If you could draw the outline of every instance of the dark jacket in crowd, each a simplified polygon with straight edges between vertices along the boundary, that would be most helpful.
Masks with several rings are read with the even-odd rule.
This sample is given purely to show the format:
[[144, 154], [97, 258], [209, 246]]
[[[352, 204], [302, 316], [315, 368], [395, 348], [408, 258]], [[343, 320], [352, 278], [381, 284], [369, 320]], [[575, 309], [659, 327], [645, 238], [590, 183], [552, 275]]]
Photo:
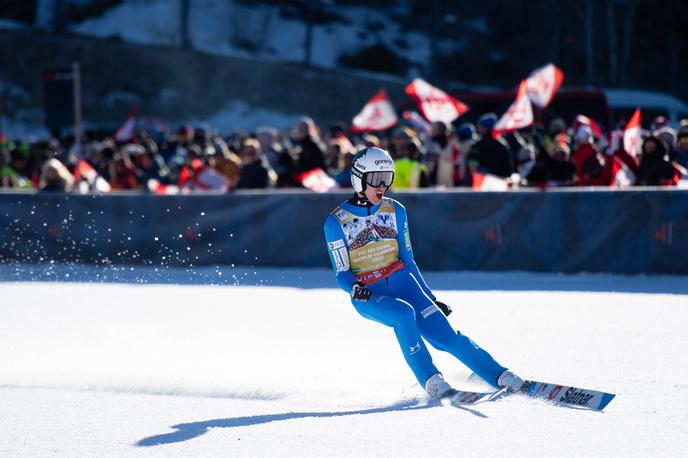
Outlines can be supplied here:
[[297, 140], [294, 145], [294, 152], [296, 157], [295, 174], [298, 175], [304, 172], [317, 168], [325, 169], [324, 148], [319, 143], [315, 141], [309, 135], [301, 140]]
[[[656, 137], [652, 136], [643, 141], [642, 156], [640, 162], [636, 184], [643, 186], [654, 186], [674, 184], [675, 175], [677, 171], [667, 159], [667, 148], [664, 142]], [[655, 143], [655, 147], [654, 151], [650, 152], [647, 146], [649, 142]]]
[[260, 161], [257, 161], [252, 164], [242, 165], [240, 172], [240, 178], [236, 189], [245, 189], [268, 188], [269, 180], [268, 170], [262, 165]]
[[488, 134], [474, 144], [471, 149], [471, 156], [479, 161], [479, 170], [495, 175], [503, 177], [509, 177], [512, 173], [514, 169], [511, 155], [505, 144]]

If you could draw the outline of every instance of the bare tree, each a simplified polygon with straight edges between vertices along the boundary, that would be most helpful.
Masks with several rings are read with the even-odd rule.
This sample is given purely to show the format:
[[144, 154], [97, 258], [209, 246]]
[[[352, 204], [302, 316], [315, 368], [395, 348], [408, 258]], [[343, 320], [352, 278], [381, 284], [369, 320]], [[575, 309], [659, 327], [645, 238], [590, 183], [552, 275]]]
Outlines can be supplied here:
[[623, 44], [620, 81], [621, 86], [624, 86], [628, 84], [628, 77], [630, 70], [630, 62], [634, 31], [635, 27], [635, 17], [639, 6], [640, 0], [626, 0], [625, 5], [625, 11], [623, 25]]
[[608, 75], [607, 84], [613, 86], [618, 84], [618, 70], [617, 72], [619, 57], [617, 39], [617, 35], [615, 13], [615, 0], [607, 0], [606, 3], [607, 30], [608, 44]]
[[180, 0], [180, 36], [181, 46], [184, 48], [190, 48], [191, 46], [190, 38], [189, 33], [189, 4], [190, 0]]

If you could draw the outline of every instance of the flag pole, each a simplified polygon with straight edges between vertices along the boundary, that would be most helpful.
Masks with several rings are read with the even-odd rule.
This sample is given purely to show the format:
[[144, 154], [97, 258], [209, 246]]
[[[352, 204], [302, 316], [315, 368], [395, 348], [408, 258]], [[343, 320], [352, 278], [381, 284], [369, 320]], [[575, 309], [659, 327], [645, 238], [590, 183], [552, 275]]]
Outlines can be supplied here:
[[79, 159], [81, 156], [82, 126], [81, 96], [80, 66], [78, 62], [74, 62], [72, 66], [73, 70], [73, 90], [74, 112], [74, 134], [75, 150]]

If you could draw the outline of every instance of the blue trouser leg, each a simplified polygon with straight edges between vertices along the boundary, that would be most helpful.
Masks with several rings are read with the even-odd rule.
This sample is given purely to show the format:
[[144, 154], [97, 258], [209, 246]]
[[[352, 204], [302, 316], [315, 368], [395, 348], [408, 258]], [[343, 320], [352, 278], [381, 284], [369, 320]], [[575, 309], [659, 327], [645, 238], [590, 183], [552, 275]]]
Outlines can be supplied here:
[[425, 344], [421, 338], [416, 321], [416, 314], [412, 306], [403, 300], [388, 296], [374, 293], [370, 300], [366, 302], [351, 300], [358, 313], [367, 318], [393, 328], [400, 347], [406, 362], [413, 372], [420, 385], [424, 386], [427, 379], [434, 374], [439, 372], [435, 366]]
[[419, 327], [422, 335], [431, 345], [440, 350], [448, 352], [457, 358], [481, 378], [497, 388], [497, 378], [506, 368], [497, 363], [489, 353], [476, 344], [469, 338], [457, 331], [455, 332], [445, 317], [440, 311], [420, 320]]
[[448, 352], [453, 355], [484, 380], [496, 387], [499, 375], [506, 369], [502, 366], [486, 351], [476, 344], [470, 339], [459, 332], [454, 331], [444, 314], [436, 307], [433, 300], [425, 294], [415, 278], [410, 273], [405, 276], [399, 276], [400, 281], [398, 287], [399, 297], [413, 305], [416, 312], [416, 322], [421, 334], [431, 345], [440, 350]]

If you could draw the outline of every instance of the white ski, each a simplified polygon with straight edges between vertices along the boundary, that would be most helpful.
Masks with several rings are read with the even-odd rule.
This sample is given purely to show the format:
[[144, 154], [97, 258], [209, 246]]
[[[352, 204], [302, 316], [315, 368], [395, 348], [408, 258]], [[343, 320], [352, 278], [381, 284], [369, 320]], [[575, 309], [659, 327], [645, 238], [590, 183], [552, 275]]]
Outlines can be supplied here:
[[507, 388], [503, 388], [494, 391], [486, 392], [476, 392], [457, 390], [454, 389], [443, 397], [450, 401], [451, 405], [456, 406], [474, 405], [483, 402], [491, 401], [496, 399], [507, 393]]

